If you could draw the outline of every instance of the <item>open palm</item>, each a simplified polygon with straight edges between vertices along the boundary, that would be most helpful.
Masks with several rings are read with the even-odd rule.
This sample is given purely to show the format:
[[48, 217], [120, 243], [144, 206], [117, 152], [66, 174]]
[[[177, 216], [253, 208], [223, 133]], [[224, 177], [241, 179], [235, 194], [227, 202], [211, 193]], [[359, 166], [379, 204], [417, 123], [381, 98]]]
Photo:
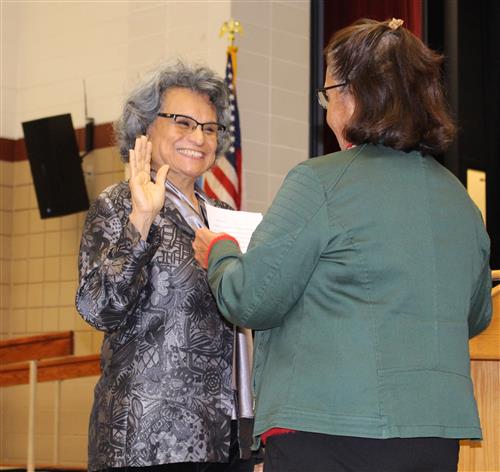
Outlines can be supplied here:
[[144, 237], [147, 233], [154, 219], [164, 205], [165, 193], [165, 180], [170, 166], [164, 164], [157, 172], [155, 183], [151, 179], [151, 166], [152, 144], [148, 140], [146, 136], [142, 136], [136, 139], [134, 150], [129, 151], [130, 176], [129, 183], [131, 192], [132, 206], [131, 220]]

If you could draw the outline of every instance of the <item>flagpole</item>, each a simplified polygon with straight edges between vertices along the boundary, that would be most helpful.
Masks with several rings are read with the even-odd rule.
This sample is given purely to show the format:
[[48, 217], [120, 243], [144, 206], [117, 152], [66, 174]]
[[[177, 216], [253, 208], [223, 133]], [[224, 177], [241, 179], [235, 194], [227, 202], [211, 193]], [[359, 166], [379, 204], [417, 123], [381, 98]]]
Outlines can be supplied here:
[[208, 197], [227, 203], [236, 210], [241, 210], [242, 192], [242, 158], [240, 124], [236, 93], [235, 67], [238, 48], [234, 46], [235, 35], [244, 33], [241, 23], [231, 18], [222, 25], [218, 37], [228, 36], [229, 44], [226, 53], [226, 64], [225, 81], [229, 94], [229, 103], [230, 121], [227, 127], [230, 144], [224, 155], [219, 156], [215, 163], [201, 178], [200, 187]]
[[240, 124], [236, 93], [236, 66], [236, 54], [238, 50], [234, 45], [235, 35], [244, 32], [241, 24], [237, 21], [230, 19], [223, 24], [219, 33], [219, 37], [228, 36], [229, 43], [226, 53], [226, 68], [224, 81], [228, 90], [228, 102], [229, 121], [227, 125], [227, 137], [230, 144], [223, 155], [219, 155], [213, 166], [202, 176], [199, 185], [203, 192], [209, 197], [226, 203], [236, 210], [241, 210], [242, 192], [242, 158]]
[[[240, 328], [235, 326], [235, 340], [233, 364], [236, 376], [232, 378], [237, 387], [238, 423], [238, 435], [240, 451], [240, 457], [247, 459], [251, 457], [252, 434], [254, 418], [253, 405], [254, 401], [251, 391], [251, 379], [253, 347], [252, 331], [246, 328]], [[241, 23], [231, 18], [222, 25], [219, 35], [221, 37], [227, 34], [229, 43], [227, 50], [227, 55], [232, 66], [232, 90], [236, 91], [237, 57], [238, 48], [234, 46], [235, 34], [243, 34], [243, 29]], [[241, 175], [238, 175], [240, 197], [241, 199]]]
[[219, 37], [223, 37], [227, 35], [229, 43], [227, 53], [230, 54], [233, 61], [233, 70], [234, 74], [233, 83], [236, 76], [237, 70], [236, 53], [237, 55], [238, 48], [234, 46], [234, 43], [236, 34], [244, 34], [243, 28], [240, 22], [231, 18], [231, 19], [223, 23], [219, 33]]

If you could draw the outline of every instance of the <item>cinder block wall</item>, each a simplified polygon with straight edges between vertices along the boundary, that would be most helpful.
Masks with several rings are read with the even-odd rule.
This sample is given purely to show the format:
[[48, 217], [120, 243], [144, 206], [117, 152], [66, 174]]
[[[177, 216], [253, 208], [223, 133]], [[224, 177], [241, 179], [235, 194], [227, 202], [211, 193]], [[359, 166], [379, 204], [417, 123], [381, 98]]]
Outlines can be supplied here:
[[[22, 138], [21, 121], [70, 112], [76, 128], [84, 125], [83, 89], [82, 80], [86, 81], [89, 113], [98, 124], [113, 121], [119, 114], [124, 93], [158, 62], [179, 57], [208, 64], [223, 75], [227, 41], [218, 38], [219, 27], [232, 16], [244, 25], [244, 35], [236, 39], [239, 47], [237, 86], [243, 142], [244, 182], [244, 208], [265, 212], [289, 168], [307, 158], [309, 78], [309, 1], [206, 1], [196, 2], [157, 2], [3, 3], [1, 16], [0, 138]], [[4, 339], [55, 331], [74, 330], [76, 354], [81, 355], [99, 352], [102, 335], [83, 322], [74, 308], [74, 297], [77, 280], [77, 253], [85, 213], [43, 220], [39, 216], [28, 161], [12, 162], [0, 161], [0, 337]], [[36, 424], [36, 459], [38, 463], [52, 463], [55, 440], [59, 450], [58, 464], [85, 467], [86, 459], [88, 418], [96, 376], [69, 381], [43, 383], [38, 385]], [[0, 463], [22, 462], [26, 459], [28, 386], [0, 388]], [[93, 151], [83, 162], [89, 194], [92, 199], [107, 186], [123, 178], [124, 172], [115, 147]], [[58, 388], [60, 396], [59, 436], [54, 438], [54, 400]]]
[[244, 35], [238, 38], [238, 95], [242, 133], [244, 173], [244, 203], [249, 211], [265, 211], [272, 200], [288, 171], [297, 163], [308, 158], [309, 56], [309, 1], [232, 1], [232, 16], [242, 22], [245, 30]]

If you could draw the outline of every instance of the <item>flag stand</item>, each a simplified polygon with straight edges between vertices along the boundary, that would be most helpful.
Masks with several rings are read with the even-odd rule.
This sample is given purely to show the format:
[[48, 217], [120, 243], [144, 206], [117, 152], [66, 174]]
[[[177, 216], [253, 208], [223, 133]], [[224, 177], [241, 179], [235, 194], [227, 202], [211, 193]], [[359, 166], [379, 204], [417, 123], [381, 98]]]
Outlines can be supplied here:
[[242, 158], [239, 116], [236, 94], [236, 56], [238, 48], [234, 46], [235, 35], [243, 33], [242, 25], [237, 21], [231, 19], [223, 24], [219, 33], [219, 37], [228, 36], [229, 44], [226, 54], [227, 58], [225, 80], [229, 93], [229, 106], [231, 115], [228, 129], [230, 136], [230, 146], [225, 155], [219, 156], [212, 168], [202, 176], [200, 185], [205, 194], [210, 198], [222, 201], [230, 205], [233, 209], [240, 210], [242, 198]]

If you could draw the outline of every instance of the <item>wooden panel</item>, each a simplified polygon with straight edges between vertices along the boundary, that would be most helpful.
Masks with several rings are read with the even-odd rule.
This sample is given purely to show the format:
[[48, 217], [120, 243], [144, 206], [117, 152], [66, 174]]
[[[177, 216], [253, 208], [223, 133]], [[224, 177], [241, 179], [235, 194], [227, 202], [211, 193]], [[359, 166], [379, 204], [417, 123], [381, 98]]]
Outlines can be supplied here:
[[477, 400], [483, 433], [483, 441], [461, 441], [459, 471], [468, 472], [484, 472], [489, 471], [496, 472], [500, 471], [500, 361], [472, 361], [471, 366], [475, 395]]
[[[64, 471], [73, 472], [87, 472], [88, 469], [76, 466], [60, 465], [37, 463], [36, 466], [36, 470], [44, 470], [58, 472]], [[16, 469], [17, 472], [26, 470], [26, 462], [20, 463], [8, 462], [10, 463], [2, 463], [0, 466], [0, 470], [5, 470], [5, 472], [9, 472], [10, 469]]]
[[0, 341], [0, 366], [9, 363], [33, 360], [38, 360], [50, 357], [55, 357], [73, 354], [73, 331], [48, 333], [42, 335], [18, 338]]
[[[100, 356], [97, 354], [85, 356], [70, 356], [54, 359], [41, 360], [38, 364], [38, 371], [37, 382], [43, 382], [98, 375], [100, 374]], [[0, 368], [0, 385], [2, 387], [29, 383], [29, 363], [18, 363], [4, 366]]]
[[476, 360], [500, 360], [500, 285], [493, 288], [492, 293], [493, 316], [490, 326], [483, 332], [481, 334], [470, 340], [469, 344], [471, 359]]
[[[492, 322], [488, 329], [470, 341], [471, 359], [471, 371], [483, 432], [483, 441], [462, 441], [460, 451], [459, 472], [473, 472], [500, 471], [500, 286], [493, 287], [492, 294], [493, 315]], [[494, 276], [499, 271], [492, 271]]]

